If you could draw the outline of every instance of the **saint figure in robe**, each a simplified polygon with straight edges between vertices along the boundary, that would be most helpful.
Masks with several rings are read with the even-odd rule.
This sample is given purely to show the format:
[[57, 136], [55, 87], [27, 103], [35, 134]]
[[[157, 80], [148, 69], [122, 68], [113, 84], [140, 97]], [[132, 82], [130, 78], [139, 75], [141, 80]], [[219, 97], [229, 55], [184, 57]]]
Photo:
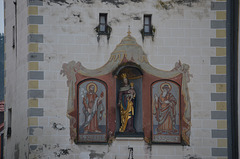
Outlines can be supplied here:
[[97, 90], [97, 86], [93, 81], [86, 86], [87, 92], [83, 98], [83, 106], [84, 104], [83, 110], [85, 117], [85, 121], [83, 125], [85, 134], [90, 132], [93, 133], [101, 133], [101, 131], [99, 128], [98, 123], [102, 118], [102, 114], [104, 110], [104, 108], [102, 102], [104, 96], [103, 91], [100, 96], [99, 98], [97, 94], [96, 95]]
[[154, 103], [153, 101], [156, 111], [154, 115], [158, 123], [157, 132], [160, 133], [164, 133], [171, 134], [175, 132], [176, 130], [176, 107], [177, 101], [173, 94], [171, 93], [170, 92], [172, 88], [170, 84], [166, 82], [160, 85], [160, 87], [161, 93], [159, 97], [156, 93], [154, 97]]

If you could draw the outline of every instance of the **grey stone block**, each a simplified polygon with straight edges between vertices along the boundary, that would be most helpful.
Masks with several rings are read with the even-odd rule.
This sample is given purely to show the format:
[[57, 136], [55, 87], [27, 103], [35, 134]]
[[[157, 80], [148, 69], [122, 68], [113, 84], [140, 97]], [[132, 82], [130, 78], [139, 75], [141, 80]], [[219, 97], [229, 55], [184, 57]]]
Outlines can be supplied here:
[[30, 145], [29, 147], [31, 151], [36, 150], [38, 146], [39, 145]]
[[226, 39], [220, 39], [212, 38], [211, 41], [211, 47], [226, 47]]
[[227, 148], [212, 148], [212, 156], [227, 156], [228, 155]]
[[211, 75], [211, 83], [226, 83], [226, 75]]
[[226, 101], [226, 93], [211, 93], [211, 101]]
[[211, 28], [214, 29], [226, 28], [226, 20], [212, 20], [211, 23]]
[[44, 72], [42, 71], [29, 71], [28, 74], [28, 79], [31, 80], [43, 80], [44, 78]]
[[212, 138], [227, 138], [227, 130], [212, 130]]
[[211, 10], [226, 10], [226, 2], [211, 2]]
[[43, 150], [43, 145], [29, 145], [29, 149], [30, 151], [34, 151], [38, 153], [41, 153]]
[[29, 108], [28, 110], [28, 114], [29, 118], [31, 116], [43, 116], [43, 108]]
[[43, 43], [43, 35], [41, 34], [30, 34], [28, 37], [28, 42], [42, 43]]
[[28, 5], [34, 5], [39, 6], [43, 6], [43, 0], [28, 0]]
[[211, 61], [210, 59], [211, 65], [226, 65], [226, 57], [211, 57]]
[[28, 90], [28, 98], [44, 98], [44, 91], [42, 90]]
[[211, 114], [211, 119], [227, 119], [227, 112], [225, 111], [212, 111]]
[[34, 135], [35, 128], [36, 129], [43, 129], [43, 127], [41, 126], [33, 126], [29, 127], [28, 131], [29, 129], [29, 135]]
[[28, 24], [43, 24], [43, 16], [29, 16], [28, 19]]
[[28, 61], [44, 61], [44, 54], [42, 53], [29, 53], [28, 56]]

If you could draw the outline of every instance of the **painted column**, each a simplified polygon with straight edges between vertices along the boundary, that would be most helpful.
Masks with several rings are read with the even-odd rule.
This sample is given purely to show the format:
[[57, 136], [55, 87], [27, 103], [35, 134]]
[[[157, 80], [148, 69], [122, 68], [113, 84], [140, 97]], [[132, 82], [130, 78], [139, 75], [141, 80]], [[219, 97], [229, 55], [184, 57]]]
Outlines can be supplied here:
[[217, 1], [211, 3], [211, 10], [215, 12], [216, 12], [216, 19], [211, 21], [211, 29], [215, 29], [216, 31], [216, 38], [212, 38], [211, 41], [211, 47], [215, 47], [216, 49], [216, 56], [212, 57], [211, 58], [211, 65], [216, 66], [216, 73], [211, 75], [211, 83], [215, 83], [216, 85], [216, 91], [211, 93], [211, 101], [216, 103], [216, 110], [211, 111], [211, 119], [213, 120], [217, 120], [217, 129], [213, 129], [212, 132], [212, 138], [216, 138], [217, 142], [217, 143], [216, 147], [212, 148], [212, 156], [216, 156], [220, 159], [227, 159], [227, 117], [226, 90], [226, 1], [224, 0], [215, 0]]
[[[42, 145], [38, 145], [38, 138], [39, 134], [41, 137], [41, 134], [43, 127], [39, 125], [39, 118], [43, 117], [44, 112], [43, 108], [39, 107], [39, 103], [38, 99], [40, 98], [44, 98], [44, 91], [39, 89], [39, 82], [40, 80], [44, 80], [44, 73], [39, 67], [39, 63], [44, 60], [44, 54], [39, 52], [39, 43], [43, 43], [43, 34], [39, 34], [38, 31], [38, 26], [42, 24], [43, 24], [43, 16], [39, 15], [38, 14], [38, 8], [43, 5], [43, 1], [33, 1], [29, 0], [28, 3], [28, 53], [29, 51], [28, 58], [28, 113], [29, 145], [29, 152], [36, 151], [40, 154], [42, 152], [38, 150], [42, 150]], [[35, 131], [39, 132], [41, 132], [36, 134]]]

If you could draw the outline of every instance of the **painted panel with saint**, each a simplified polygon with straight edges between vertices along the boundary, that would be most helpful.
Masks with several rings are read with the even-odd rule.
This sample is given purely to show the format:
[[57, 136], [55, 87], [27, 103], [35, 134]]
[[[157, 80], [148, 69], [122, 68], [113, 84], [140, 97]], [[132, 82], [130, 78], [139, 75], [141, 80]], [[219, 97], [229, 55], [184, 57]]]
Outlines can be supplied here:
[[153, 142], [179, 143], [181, 141], [180, 136], [180, 102], [179, 87], [176, 83], [169, 81], [161, 81], [154, 83], [152, 86], [152, 96], [153, 122]]
[[105, 85], [101, 82], [96, 80], [90, 80], [82, 83], [79, 87], [79, 141], [82, 142], [106, 142], [106, 89]]

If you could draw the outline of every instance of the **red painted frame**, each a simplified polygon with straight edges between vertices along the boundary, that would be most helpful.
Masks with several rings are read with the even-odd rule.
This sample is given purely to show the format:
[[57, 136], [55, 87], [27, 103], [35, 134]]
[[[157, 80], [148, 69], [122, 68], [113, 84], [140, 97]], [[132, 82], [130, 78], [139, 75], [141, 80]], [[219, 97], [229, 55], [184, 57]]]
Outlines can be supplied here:
[[[146, 72], [143, 72], [142, 85], [142, 90], [145, 90], [142, 92], [143, 100], [142, 98], [143, 114], [143, 129], [145, 137], [145, 141], [149, 143], [152, 141], [152, 106], [151, 86], [155, 81], [163, 80], [167, 80], [162, 78], [154, 76]], [[182, 74], [179, 74], [179, 75], [173, 78], [167, 79], [168, 80], [174, 81], [177, 83], [181, 86], [182, 82]], [[183, 96], [181, 95], [181, 116], [182, 118], [183, 114], [182, 112], [183, 107], [182, 107], [184, 103], [182, 102], [183, 100]]]
[[[83, 74], [77, 73], [75, 75], [76, 78], [75, 87], [74, 108], [73, 111], [69, 112], [69, 116], [73, 117], [70, 121], [70, 134], [71, 138], [76, 142], [74, 143], [79, 143], [78, 138], [79, 125], [78, 100], [78, 85], [82, 82], [91, 79], [95, 79], [98, 81], [103, 81], [106, 85], [108, 97], [106, 99], [106, 109], [107, 123], [106, 127], [108, 128], [106, 133], [107, 135], [107, 139], [108, 141], [113, 138], [114, 138], [114, 134], [116, 130], [116, 108], [117, 110], [116, 101], [117, 100], [116, 93], [116, 79], [113, 75], [111, 71], [110, 73], [103, 75], [95, 77], [91, 77], [82, 75]], [[153, 83], [160, 80], [168, 80], [173, 81], [179, 85], [182, 86], [182, 80], [183, 74], [180, 74], [175, 77], [167, 79], [160, 78], [143, 71], [142, 82], [142, 96], [142, 120], [143, 118], [142, 124], [144, 133], [145, 141], [151, 144], [152, 138], [152, 102], [151, 87], [152, 83]], [[185, 106], [184, 97], [181, 91], [180, 96], [180, 106], [181, 129], [181, 133], [183, 129], [183, 128], [189, 126], [181, 119], [184, 115], [184, 110]]]
[[[74, 106], [74, 110], [68, 114], [74, 118], [74, 119], [71, 124], [73, 128], [71, 130], [70, 128], [71, 139], [73, 136], [75, 143], [79, 143], [78, 139], [79, 125], [79, 115], [78, 110], [79, 112], [78, 105], [78, 85], [83, 82], [87, 80], [97, 79], [95, 80], [100, 81], [101, 81], [104, 83], [105, 83], [107, 95], [115, 95], [113, 98], [109, 97], [106, 97], [106, 109], [107, 109], [106, 113], [107, 119], [106, 118], [107, 123], [106, 125], [107, 129], [106, 133], [107, 137], [106, 136], [107, 140], [113, 136], [115, 131], [116, 124], [116, 80], [113, 76], [112, 73], [109, 73], [105, 75], [96, 77], [90, 77], [82, 75], [83, 74], [76, 73], [75, 76], [76, 76], [75, 89]], [[107, 89], [110, 88], [112, 89]]]

